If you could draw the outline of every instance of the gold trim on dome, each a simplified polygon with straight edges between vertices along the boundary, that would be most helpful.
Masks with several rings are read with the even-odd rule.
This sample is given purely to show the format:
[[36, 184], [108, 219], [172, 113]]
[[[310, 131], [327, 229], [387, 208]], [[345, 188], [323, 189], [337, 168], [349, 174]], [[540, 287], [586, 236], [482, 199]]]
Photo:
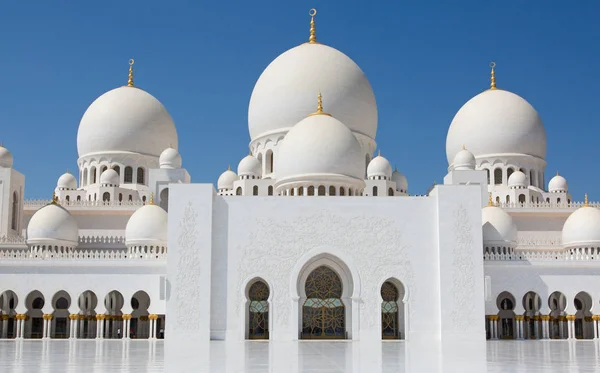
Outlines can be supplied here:
[[127, 86], [130, 87], [134, 87], [133, 70], [133, 66], [135, 62], [134, 59], [130, 59], [129, 62], [129, 68], [128, 81]]
[[491, 77], [490, 90], [494, 90], [497, 89], [496, 84], [495, 70], [496, 64], [495, 62], [491, 62], [489, 65], [491, 69]]
[[309, 15], [311, 16], [310, 26], [310, 30], [309, 43], [311, 44], [315, 44], [317, 43], [316, 34], [316, 30], [314, 17], [316, 16], [317, 12], [318, 11], [314, 8], [313, 8], [309, 11]]
[[318, 95], [318, 100], [317, 111], [308, 116], [321, 115], [331, 116], [332, 115], [323, 111], [323, 104], [322, 95], [320, 91]]

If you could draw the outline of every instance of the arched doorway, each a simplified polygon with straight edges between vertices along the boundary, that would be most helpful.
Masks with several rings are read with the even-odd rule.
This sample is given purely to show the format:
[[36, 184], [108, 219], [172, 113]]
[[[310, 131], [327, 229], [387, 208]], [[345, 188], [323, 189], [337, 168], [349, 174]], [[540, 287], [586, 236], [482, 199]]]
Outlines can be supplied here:
[[382, 303], [381, 310], [382, 339], [405, 339], [404, 322], [404, 305], [403, 301], [404, 295], [404, 288], [400, 282], [390, 279], [382, 283], [381, 292]]
[[548, 304], [551, 311], [550, 316], [549, 337], [552, 339], [566, 339], [568, 334], [567, 327], [567, 323], [565, 311], [566, 307], [566, 298], [564, 294], [558, 291], [551, 293], [548, 299]]
[[592, 314], [591, 310], [592, 304], [592, 297], [587, 293], [582, 291], [575, 296], [574, 300], [574, 304], [576, 311], [575, 315], [576, 317], [574, 325], [575, 327], [575, 338], [580, 339], [594, 339], [594, 323], [592, 320]]
[[304, 339], [343, 339], [346, 337], [345, 332], [345, 308], [341, 298], [342, 296], [342, 282], [338, 274], [333, 270], [327, 266], [320, 266], [312, 271], [308, 276], [305, 283], [305, 287], [306, 299], [303, 304], [302, 309], [302, 330], [301, 337]]
[[118, 333], [123, 327], [122, 314], [121, 310], [124, 304], [124, 299], [122, 295], [119, 291], [114, 290], [109, 292], [105, 298], [104, 303], [106, 311], [104, 323], [104, 327], [102, 331], [104, 338], [117, 338]]
[[24, 338], [28, 338], [39, 339], [43, 338], [44, 326], [44, 321], [42, 308], [44, 307], [45, 301], [44, 297], [39, 290], [35, 290], [26, 297], [26, 306], [27, 310], [26, 314], [29, 318], [25, 321]]
[[69, 294], [65, 291], [61, 290], [54, 295], [52, 301], [52, 305], [54, 309], [53, 316], [51, 323], [51, 332], [49, 336], [51, 338], [69, 338], [69, 313], [68, 309], [70, 305], [71, 301]]
[[80, 311], [77, 330], [78, 338], [83, 339], [92, 338], [96, 338], [96, 314], [95, 310], [98, 303], [97, 297], [94, 292], [87, 290], [82, 293], [78, 298], [78, 304]]
[[[149, 314], [148, 309], [150, 305], [150, 299], [148, 294], [143, 291], [138, 291], [133, 296], [131, 300], [131, 305], [132, 309], [131, 318], [129, 329], [130, 329], [129, 333], [139, 339], [146, 339], [150, 337], [150, 322], [148, 318]], [[121, 338], [123, 335], [118, 333], [117, 338]], [[118, 328], [117, 332], [122, 329]]]
[[499, 320], [499, 326], [498, 334], [500, 339], [516, 339], [515, 326], [515, 315], [514, 310], [516, 303], [513, 295], [508, 292], [502, 292], [497, 299], [497, 305], [499, 310], [498, 314]]
[[248, 306], [248, 339], [269, 339], [269, 307], [268, 300], [270, 293], [268, 285], [263, 280], [258, 280], [253, 282], [248, 291], [248, 297], [249, 301]]
[[4, 339], [12, 339], [16, 337], [16, 308], [18, 301], [17, 294], [10, 290], [7, 290], [0, 294], [0, 310], [2, 315], [0, 327], [0, 337]]
[[164, 209], [164, 210], [168, 212], [168, 210], [169, 188], [167, 188], [169, 187], [165, 188], [161, 191], [159, 196], [160, 198], [160, 207]]
[[530, 291], [524, 295], [523, 300], [523, 306], [525, 310], [524, 315], [524, 325], [523, 338], [528, 339], [540, 339], [541, 333], [541, 323], [539, 323], [539, 311], [541, 307], [541, 299], [537, 293]]

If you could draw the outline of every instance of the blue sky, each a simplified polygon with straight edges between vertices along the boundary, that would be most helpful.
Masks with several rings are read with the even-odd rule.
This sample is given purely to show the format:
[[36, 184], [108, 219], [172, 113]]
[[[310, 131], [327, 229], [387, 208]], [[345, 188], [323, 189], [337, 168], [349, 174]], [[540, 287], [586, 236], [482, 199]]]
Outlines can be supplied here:
[[547, 179], [557, 171], [567, 178], [575, 199], [583, 199], [583, 192], [596, 200], [599, 181], [597, 140], [600, 126], [599, 62], [600, 58], [600, 1], [561, 2], [555, 1], [424, 1], [414, 2], [292, 1], [226, 2], [128, 0], [93, 2], [72, 1], [54, 2], [5, 1], [0, 12], [0, 140], [15, 156], [15, 168], [26, 175], [26, 198], [50, 198], [58, 177], [66, 170], [77, 170], [76, 140], [78, 123], [89, 104], [104, 92], [126, 83], [129, 57], [136, 60], [136, 84], [159, 99], [174, 118], [180, 139], [179, 148], [193, 182], [214, 182], [229, 163], [234, 167], [248, 151], [247, 111], [252, 88], [264, 68], [279, 54], [307, 40], [311, 7], [318, 8], [317, 27], [319, 40], [348, 54], [365, 72], [375, 92], [379, 110], [378, 144], [383, 154], [408, 177], [410, 193], [423, 194], [434, 181], [440, 183], [446, 171], [445, 142], [447, 129], [456, 111], [470, 98], [488, 87], [489, 61], [496, 61], [498, 86], [521, 95], [539, 111], [548, 133]]

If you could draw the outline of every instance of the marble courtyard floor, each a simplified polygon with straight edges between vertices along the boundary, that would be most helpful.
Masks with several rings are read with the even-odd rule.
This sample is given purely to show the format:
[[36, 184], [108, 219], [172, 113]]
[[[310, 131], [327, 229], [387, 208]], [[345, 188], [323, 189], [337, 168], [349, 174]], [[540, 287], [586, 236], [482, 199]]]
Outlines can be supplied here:
[[117, 341], [113, 340], [43, 341], [39, 340], [11, 341], [0, 341], [0, 372], [184, 372], [188, 371], [201, 372], [353, 372], [504, 372], [600, 372], [600, 345], [598, 341], [493, 341], [480, 344], [481, 350], [465, 346], [452, 346], [457, 351], [442, 353], [440, 348], [425, 344], [420, 346], [411, 342], [386, 342], [363, 345], [359, 342], [294, 342], [284, 343], [252, 342], [230, 343], [214, 341], [198, 349], [198, 356], [203, 363], [193, 369], [187, 367], [186, 362], [164, 369], [164, 341]]

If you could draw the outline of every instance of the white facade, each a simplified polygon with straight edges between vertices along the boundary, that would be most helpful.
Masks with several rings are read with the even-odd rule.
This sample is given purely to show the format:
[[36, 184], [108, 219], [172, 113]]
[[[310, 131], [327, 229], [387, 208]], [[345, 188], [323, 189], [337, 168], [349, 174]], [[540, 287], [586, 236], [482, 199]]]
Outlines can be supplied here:
[[375, 156], [378, 108], [367, 77], [348, 56], [317, 41], [313, 18], [309, 42], [283, 53], [259, 77], [249, 106], [250, 154], [242, 159], [235, 171], [228, 169], [218, 179], [216, 188], [210, 183], [192, 184], [177, 148], [177, 133], [170, 115], [156, 98], [134, 86], [131, 66], [128, 85], [111, 90], [97, 99], [83, 115], [78, 134], [78, 175], [64, 174], [59, 177], [52, 201], [24, 200], [25, 178], [13, 168], [12, 154], [0, 146], [0, 338], [167, 338], [167, 360], [193, 354], [194, 341], [260, 339], [285, 340], [314, 339], [452, 341], [495, 339], [598, 338], [600, 287], [600, 211], [595, 203], [573, 201], [566, 180], [558, 174], [545, 184], [546, 133], [539, 115], [523, 98], [497, 87], [494, 69], [490, 88], [467, 102], [451, 122], [446, 145], [449, 167], [443, 182], [422, 195], [410, 195], [407, 178], [380, 155]]

